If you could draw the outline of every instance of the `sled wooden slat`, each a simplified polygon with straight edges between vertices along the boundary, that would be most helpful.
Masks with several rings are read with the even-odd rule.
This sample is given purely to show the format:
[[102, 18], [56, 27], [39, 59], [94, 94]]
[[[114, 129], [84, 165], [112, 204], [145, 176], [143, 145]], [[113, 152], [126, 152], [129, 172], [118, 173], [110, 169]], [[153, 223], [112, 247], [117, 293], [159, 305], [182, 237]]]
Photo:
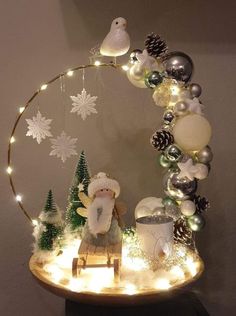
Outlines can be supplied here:
[[105, 267], [114, 269], [114, 278], [116, 282], [119, 280], [120, 276], [121, 257], [122, 251], [122, 241], [119, 243], [105, 247], [98, 247], [89, 244], [82, 240], [78, 252], [78, 257], [73, 259], [72, 266], [72, 277], [78, 277], [80, 273], [81, 269], [92, 268], [101, 268]]

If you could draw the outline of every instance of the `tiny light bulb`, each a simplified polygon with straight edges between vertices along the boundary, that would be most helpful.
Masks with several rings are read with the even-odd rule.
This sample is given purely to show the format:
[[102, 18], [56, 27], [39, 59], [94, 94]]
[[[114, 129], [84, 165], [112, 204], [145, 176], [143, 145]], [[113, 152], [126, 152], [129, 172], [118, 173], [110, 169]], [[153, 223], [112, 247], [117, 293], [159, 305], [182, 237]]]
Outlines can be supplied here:
[[47, 84], [43, 84], [40, 89], [41, 90], [45, 90], [47, 88]]
[[33, 226], [37, 226], [38, 225], [38, 221], [36, 219], [32, 219], [32, 222]]
[[20, 114], [24, 112], [25, 108], [26, 107], [21, 106], [23, 107], [19, 107], [19, 112]]
[[67, 71], [66, 75], [67, 73], [67, 76], [72, 76], [74, 72], [72, 70], [68, 70], [70, 71]]
[[127, 285], [126, 283], [125, 290], [125, 294], [132, 295], [134, 295], [136, 292], [136, 286], [134, 284], [128, 283]]
[[180, 91], [180, 88], [178, 86], [174, 85], [171, 87], [172, 95], [178, 95]]
[[157, 280], [155, 286], [157, 289], [164, 290], [168, 290], [171, 286], [169, 282], [170, 281], [164, 278], [161, 278]]
[[6, 170], [8, 174], [11, 174], [13, 170], [9, 165]]
[[129, 66], [127, 65], [122, 65], [122, 67], [121, 67], [124, 71], [128, 71], [129, 70]]
[[13, 135], [10, 139], [10, 142], [11, 144], [15, 142], [15, 137]]
[[22, 196], [21, 195], [17, 195], [16, 197], [16, 201], [21, 202], [22, 200]]
[[100, 66], [101, 64], [101, 62], [97, 60], [97, 61], [94, 62], [95, 67], [96, 66]]

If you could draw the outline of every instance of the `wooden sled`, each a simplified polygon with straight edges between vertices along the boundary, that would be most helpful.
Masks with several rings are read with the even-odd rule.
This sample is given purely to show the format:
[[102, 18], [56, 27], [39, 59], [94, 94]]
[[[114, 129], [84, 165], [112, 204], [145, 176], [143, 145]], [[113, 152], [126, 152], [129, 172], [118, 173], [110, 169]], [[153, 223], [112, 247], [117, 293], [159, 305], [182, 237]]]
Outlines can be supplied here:
[[73, 258], [72, 265], [72, 276], [76, 278], [80, 275], [81, 269], [90, 268], [104, 268], [102, 267], [114, 268], [114, 278], [115, 282], [119, 282], [120, 278], [121, 255], [122, 253], [122, 242], [112, 245], [105, 247], [97, 247], [89, 244], [82, 240], [78, 252], [78, 257]]

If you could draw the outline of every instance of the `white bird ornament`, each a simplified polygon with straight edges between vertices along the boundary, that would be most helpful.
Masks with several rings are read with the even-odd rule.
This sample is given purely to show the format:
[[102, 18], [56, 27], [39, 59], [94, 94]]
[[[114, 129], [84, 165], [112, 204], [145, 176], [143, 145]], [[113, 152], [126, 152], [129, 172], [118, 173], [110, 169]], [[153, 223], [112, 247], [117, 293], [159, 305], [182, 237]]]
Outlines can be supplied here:
[[123, 18], [122, 17], [118, 17], [112, 21], [110, 30], [109, 32], [103, 41], [101, 46], [100, 49], [100, 53], [105, 56], [108, 56], [115, 57], [123, 55], [127, 53], [130, 47], [130, 38], [126, 30], [127, 21]]

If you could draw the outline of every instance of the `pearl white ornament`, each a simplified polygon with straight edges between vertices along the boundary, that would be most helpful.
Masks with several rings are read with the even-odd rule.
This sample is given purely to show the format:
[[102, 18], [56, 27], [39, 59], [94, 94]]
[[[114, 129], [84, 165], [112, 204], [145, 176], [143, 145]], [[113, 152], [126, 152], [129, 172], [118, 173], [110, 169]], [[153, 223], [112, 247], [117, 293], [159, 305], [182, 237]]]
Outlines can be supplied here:
[[130, 82], [135, 86], [139, 88], [147, 88], [146, 84], [145, 83], [144, 78], [142, 79], [137, 80], [137, 78], [134, 74], [133, 71], [133, 67], [137, 66], [136, 65], [132, 66], [126, 73], [127, 73], [127, 76]]
[[209, 143], [211, 136], [211, 127], [208, 121], [204, 116], [196, 114], [191, 114], [177, 119], [176, 123], [173, 129], [173, 134], [176, 144], [180, 146], [180, 148], [186, 151], [199, 151]]
[[130, 74], [133, 79], [138, 80], [144, 79], [144, 68], [142, 68], [142, 67], [138, 62], [137, 64], [133, 65], [130, 70]]
[[195, 178], [199, 179], [200, 180], [205, 179], [208, 175], [208, 167], [205, 165], [201, 163], [197, 163], [195, 166], [195, 175], [194, 173]]
[[162, 199], [160, 198], [152, 197], [148, 197], [143, 199], [137, 204], [137, 205], [135, 209], [135, 219], [146, 216], [153, 215], [160, 215], [160, 213], [164, 213], [164, 207], [162, 203]]
[[195, 203], [194, 202], [189, 200], [186, 200], [182, 202], [180, 208], [182, 214], [186, 216], [191, 216], [195, 213], [196, 209]]

